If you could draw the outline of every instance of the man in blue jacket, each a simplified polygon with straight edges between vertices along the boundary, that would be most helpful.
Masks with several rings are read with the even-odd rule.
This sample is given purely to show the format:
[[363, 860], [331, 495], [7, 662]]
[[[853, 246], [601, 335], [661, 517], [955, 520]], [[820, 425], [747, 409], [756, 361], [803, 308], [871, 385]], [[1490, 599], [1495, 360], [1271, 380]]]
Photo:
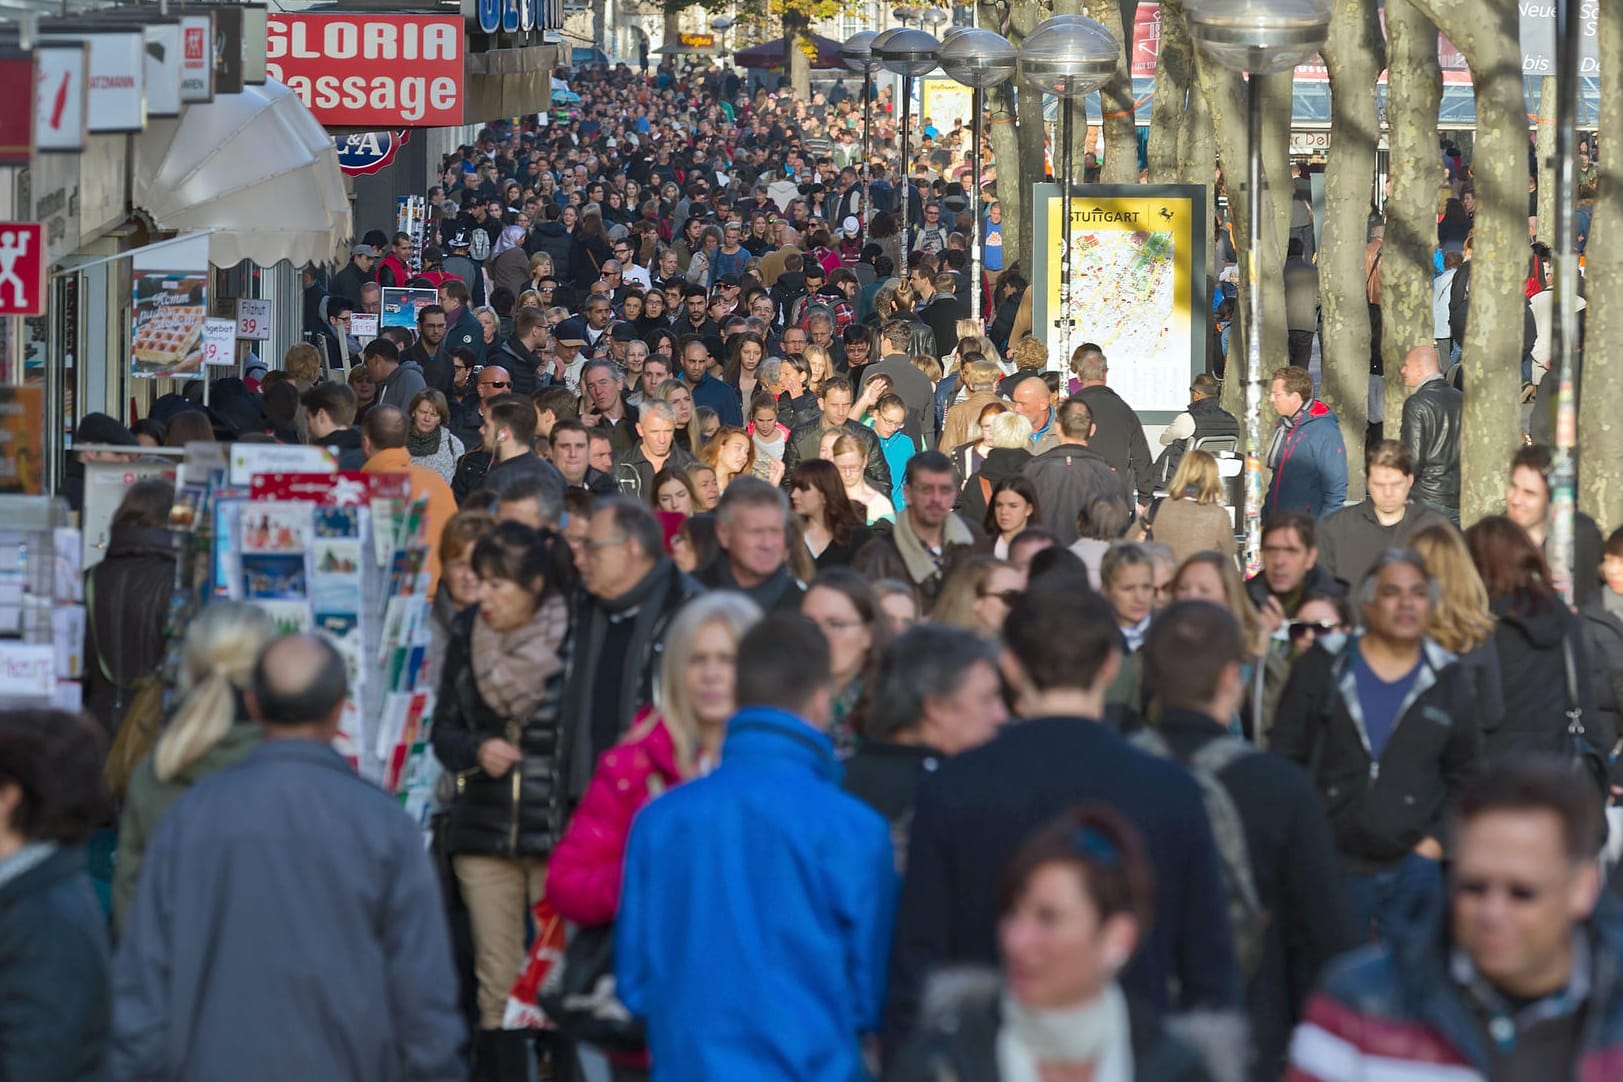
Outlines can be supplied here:
[[634, 1016], [646, 1019], [649, 1045], [658, 1082], [749, 1080], [753, 1082], [850, 1082], [863, 1076], [859, 1034], [877, 1030], [896, 891], [889, 827], [877, 813], [840, 789], [841, 770], [828, 735], [833, 691], [828, 644], [814, 624], [795, 612], [764, 617], [740, 642], [736, 659], [738, 712], [730, 721], [719, 769], [661, 795], [637, 816], [628, 842], [616, 942], [617, 995]]
[[1346, 450], [1335, 413], [1314, 395], [1313, 379], [1306, 368], [1287, 366], [1276, 370], [1271, 376], [1269, 400], [1279, 419], [1267, 452], [1266, 462], [1273, 472], [1265, 503], [1265, 516], [1287, 511], [1300, 511], [1317, 519], [1344, 506], [1347, 488]]

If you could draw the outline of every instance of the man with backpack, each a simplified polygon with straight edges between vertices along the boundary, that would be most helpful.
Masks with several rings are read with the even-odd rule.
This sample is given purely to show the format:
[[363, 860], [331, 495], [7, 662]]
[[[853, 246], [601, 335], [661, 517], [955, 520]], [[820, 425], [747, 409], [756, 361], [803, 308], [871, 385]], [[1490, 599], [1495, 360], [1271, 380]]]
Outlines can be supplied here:
[[1229, 731], [1228, 719], [1236, 717], [1246, 694], [1241, 630], [1226, 608], [1192, 600], [1171, 605], [1153, 620], [1140, 655], [1146, 682], [1162, 710], [1156, 725], [1132, 737], [1141, 749], [1184, 765], [1200, 786], [1223, 871], [1228, 916], [1243, 977], [1254, 1057], [1249, 1076], [1257, 1082], [1281, 1078], [1289, 1040], [1310, 987], [1331, 957], [1359, 945], [1328, 820], [1310, 778], [1300, 767], [1264, 752]]
[[1103, 800], [1140, 830], [1154, 866], [1159, 907], [1147, 937], [1120, 974], [1124, 991], [1161, 1010], [1199, 1012], [1215, 1025], [1231, 1010], [1236, 1021], [1242, 992], [1226, 913], [1221, 868], [1199, 789], [1184, 770], [1134, 748], [1103, 723], [1106, 694], [1122, 661], [1121, 639], [1112, 609], [1082, 578], [1055, 574], [1014, 600], [1005, 623], [1005, 676], [1015, 694], [1020, 723], [1005, 725], [992, 742], [948, 758], [920, 780], [891, 957], [885, 1028], [887, 1051], [895, 1050], [913, 1027], [927, 975], [943, 967], [993, 963], [997, 957], [998, 877], [991, 874], [1035, 828], [1078, 803]]

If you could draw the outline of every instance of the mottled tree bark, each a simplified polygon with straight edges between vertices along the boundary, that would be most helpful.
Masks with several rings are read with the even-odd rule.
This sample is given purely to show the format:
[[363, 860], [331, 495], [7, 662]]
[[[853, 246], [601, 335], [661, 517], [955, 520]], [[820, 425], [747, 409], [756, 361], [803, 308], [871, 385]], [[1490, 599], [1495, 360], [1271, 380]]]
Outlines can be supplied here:
[[[1133, 43], [1124, 29], [1133, 27], [1138, 0], [1082, 0], [1081, 11], [1103, 25], [1115, 38], [1119, 46], [1117, 72], [1099, 93], [1104, 117], [1102, 128], [1104, 156], [1101, 178], [1102, 183], [1135, 184], [1139, 177], [1137, 133], [1130, 62]], [[1079, 114], [1077, 128], [1086, 130]]]
[[1553, 245], [1556, 239], [1555, 226], [1556, 180], [1553, 166], [1555, 150], [1556, 118], [1558, 96], [1557, 81], [1554, 75], [1546, 75], [1540, 81], [1540, 92], [1536, 122], [1535, 154], [1537, 162], [1537, 193], [1536, 210], [1538, 239]]
[[1332, 91], [1332, 137], [1325, 176], [1325, 218], [1318, 261], [1321, 313], [1322, 397], [1336, 411], [1347, 453], [1348, 499], [1361, 499], [1364, 490], [1363, 445], [1367, 423], [1372, 329], [1368, 310], [1363, 264], [1379, 131], [1374, 87], [1382, 64], [1382, 42], [1374, 0], [1335, 0], [1327, 43], [1322, 54], [1327, 63]]
[[1522, 287], [1527, 269], [1527, 122], [1522, 77], [1516, 0], [1413, 0], [1417, 7], [1460, 49], [1470, 67], [1475, 91], [1477, 125], [1473, 163], [1476, 198], [1472, 280], [1462, 361], [1466, 369], [1466, 391], [1462, 417], [1461, 476], [1461, 519], [1465, 525], [1502, 508], [1508, 460], [1520, 442], [1520, 362], [1525, 296]]
[[[1580, 504], [1606, 528], [1623, 522], [1623, 417], [1617, 406], [1623, 399], [1623, 152], [1603, 149], [1604, 161], [1586, 248], [1586, 311], [1579, 429]], [[1610, 1], [1600, 4], [1598, 19], [1600, 86], [1599, 131], [1611, 133], [1623, 132], [1623, 32], [1623, 5]]]
[[802, 46], [809, 33], [809, 20], [803, 13], [786, 10], [783, 16], [783, 27], [786, 39], [786, 72], [790, 85], [799, 100], [810, 101], [810, 58]]
[[[1154, 94], [1147, 146], [1147, 156], [1151, 183], [1184, 183], [1184, 160], [1181, 156], [1182, 136], [1194, 105], [1201, 95], [1191, 92], [1194, 69], [1193, 44], [1189, 34], [1182, 0], [1163, 0], [1160, 9], [1160, 32]], [[1199, 182], [1209, 184], [1211, 180], [1210, 156]]]
[[1437, 242], [1435, 207], [1440, 171], [1435, 125], [1441, 98], [1441, 74], [1437, 58], [1437, 28], [1408, 0], [1389, 0], [1386, 6], [1389, 82], [1387, 110], [1390, 147], [1389, 166], [1391, 189], [1387, 210], [1381, 269], [1386, 432], [1396, 436], [1406, 390], [1400, 371], [1408, 349], [1434, 341], [1433, 296], [1433, 255]]

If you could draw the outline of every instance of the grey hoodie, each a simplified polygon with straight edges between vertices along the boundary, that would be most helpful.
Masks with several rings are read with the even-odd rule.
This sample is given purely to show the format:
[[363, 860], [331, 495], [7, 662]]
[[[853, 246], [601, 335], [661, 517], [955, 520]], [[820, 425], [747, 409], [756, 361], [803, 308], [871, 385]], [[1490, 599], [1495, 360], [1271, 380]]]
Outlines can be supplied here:
[[394, 372], [381, 384], [377, 398], [377, 404], [397, 407], [404, 413], [408, 408], [410, 401], [421, 391], [427, 389], [427, 383], [421, 365], [415, 360], [408, 359], [401, 362]]

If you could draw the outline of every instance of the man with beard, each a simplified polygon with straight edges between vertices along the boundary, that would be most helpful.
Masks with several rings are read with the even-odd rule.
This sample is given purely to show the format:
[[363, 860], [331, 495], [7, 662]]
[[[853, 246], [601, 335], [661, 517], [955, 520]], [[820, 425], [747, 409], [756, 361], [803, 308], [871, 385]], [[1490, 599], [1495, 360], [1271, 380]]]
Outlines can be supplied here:
[[449, 325], [444, 307], [436, 304], [426, 306], [418, 311], [418, 337], [416, 342], [404, 352], [402, 360], [415, 360], [422, 370], [428, 387], [452, 395], [455, 382], [452, 364], [444, 345]]

